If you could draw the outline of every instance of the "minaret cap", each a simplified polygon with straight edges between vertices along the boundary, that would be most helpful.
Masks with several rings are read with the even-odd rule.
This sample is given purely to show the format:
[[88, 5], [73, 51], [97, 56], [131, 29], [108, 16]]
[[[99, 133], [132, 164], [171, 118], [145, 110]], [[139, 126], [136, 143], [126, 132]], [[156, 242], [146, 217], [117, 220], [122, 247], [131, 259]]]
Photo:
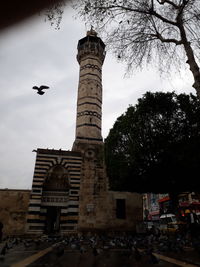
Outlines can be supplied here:
[[93, 30], [93, 26], [90, 27], [92, 28], [88, 31], [87, 32], [87, 36], [95, 36], [96, 37], [97, 36], [97, 32]]

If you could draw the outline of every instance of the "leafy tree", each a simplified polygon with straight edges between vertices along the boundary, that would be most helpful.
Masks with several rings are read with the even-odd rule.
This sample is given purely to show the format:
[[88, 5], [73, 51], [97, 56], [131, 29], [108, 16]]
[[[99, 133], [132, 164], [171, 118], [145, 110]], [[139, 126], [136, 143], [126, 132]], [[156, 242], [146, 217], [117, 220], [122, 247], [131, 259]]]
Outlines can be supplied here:
[[141, 192], [167, 193], [172, 192], [199, 191], [200, 182], [199, 180], [200, 152], [200, 100], [193, 95], [180, 94], [159, 92], [155, 93], [147, 92], [138, 102], [135, 106], [130, 106], [125, 113], [118, 118], [105, 141], [105, 157], [108, 175], [109, 176], [111, 189], [124, 191]]
[[200, 72], [199, 68], [200, 50], [200, 0], [107, 0], [79, 0], [75, 6], [79, 15], [90, 24], [94, 24], [99, 32], [100, 31], [106, 39], [107, 44], [112, 48], [118, 59], [126, 62], [128, 70], [148, 64], [158, 62], [158, 68], [162, 71], [169, 70], [173, 65], [178, 71], [185, 61], [188, 64], [194, 78], [194, 82], [193, 86], [196, 90], [199, 97], [200, 95]]

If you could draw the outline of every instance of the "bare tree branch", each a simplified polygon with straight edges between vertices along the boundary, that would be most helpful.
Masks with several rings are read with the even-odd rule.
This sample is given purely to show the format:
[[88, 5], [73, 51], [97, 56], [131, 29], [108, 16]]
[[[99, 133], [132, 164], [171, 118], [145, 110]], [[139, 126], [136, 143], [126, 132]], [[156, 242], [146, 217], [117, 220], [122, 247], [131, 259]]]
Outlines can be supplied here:
[[177, 9], [180, 7], [173, 2], [169, 0], [157, 0], [158, 3], [162, 5], [162, 4], [169, 3], [167, 4], [171, 5], [176, 9]]
[[183, 43], [180, 39], [179, 41], [175, 39], [170, 38], [172, 39], [165, 39], [164, 36], [163, 38], [161, 34], [157, 32], [157, 34], [153, 34], [150, 36], [155, 37], [158, 39], [162, 42], [171, 43], [176, 43], [174, 44], [179, 45], [183, 44]]
[[100, 29], [103, 36], [106, 37], [105, 41], [119, 59], [127, 63], [127, 70], [130, 71], [138, 67], [140, 68], [145, 64], [157, 63], [158, 68], [162, 71], [169, 70], [173, 66], [177, 67], [184, 66], [183, 62], [188, 64], [194, 78], [194, 83], [193, 85], [200, 97], [200, 70], [199, 66], [200, 62], [200, 29], [199, 25], [200, 21], [200, 0], [107, 0], [80, 0], [76, 6], [79, 13], [89, 24], [93, 23], [97, 27], [97, 31]]

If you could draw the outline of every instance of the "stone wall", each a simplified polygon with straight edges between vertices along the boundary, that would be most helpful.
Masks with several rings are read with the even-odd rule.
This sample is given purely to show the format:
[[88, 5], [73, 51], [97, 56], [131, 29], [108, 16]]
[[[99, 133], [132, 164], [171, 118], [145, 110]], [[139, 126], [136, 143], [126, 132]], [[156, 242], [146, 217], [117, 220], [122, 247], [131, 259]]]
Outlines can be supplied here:
[[105, 229], [107, 222], [107, 215], [108, 211], [107, 206], [108, 202], [107, 199], [108, 193], [107, 189], [108, 187], [108, 183], [105, 171], [105, 168], [103, 160], [103, 144], [90, 145], [81, 143], [77, 143], [77, 149], [82, 152], [83, 155], [81, 175], [80, 191], [79, 196], [80, 197], [78, 230], [82, 231], [91, 230], [101, 229]]
[[[142, 204], [143, 206], [142, 194], [126, 192], [121, 192], [109, 191], [109, 197], [108, 195], [109, 201], [109, 208], [110, 219], [108, 223], [110, 229], [114, 230], [131, 231], [135, 231], [136, 229], [136, 225], [142, 221], [143, 219], [143, 213]], [[116, 213], [116, 200], [118, 199], [124, 199], [125, 201], [125, 219], [121, 219], [117, 218]]]
[[18, 235], [24, 234], [26, 221], [26, 216], [28, 208], [30, 194], [30, 190], [20, 190], [4, 189], [0, 189], [0, 220], [3, 224], [4, 225], [3, 230], [3, 234], [4, 236], [11, 235]]
[[[141, 194], [125, 192], [108, 191], [108, 178], [106, 174], [105, 164], [103, 160], [103, 143], [96, 145], [77, 143], [76, 148], [80, 151], [82, 151], [82, 164], [80, 188], [79, 197], [80, 197], [79, 206], [79, 214], [78, 231], [96, 231], [100, 230], [132, 231], [136, 231], [136, 224], [142, 221], [142, 207], [143, 203]], [[117, 218], [116, 212], [117, 208], [117, 200], [124, 200], [124, 208], [125, 218]]]
[[[83, 210], [79, 219], [79, 230], [96, 230], [100, 229], [104, 230], [129, 231], [135, 231], [136, 224], [142, 221], [142, 196], [136, 193], [120, 192], [109, 191], [105, 190], [103, 194], [97, 197], [96, 202], [98, 210], [95, 210], [98, 212], [93, 217], [91, 213], [85, 214], [83, 216]], [[0, 189], [0, 221], [4, 224], [3, 232], [4, 236], [11, 235], [20, 235], [25, 233], [25, 227], [30, 194], [30, 190], [22, 190]], [[118, 219], [116, 216], [116, 199], [125, 199], [126, 207], [126, 219]], [[85, 197], [87, 200], [87, 193]]]

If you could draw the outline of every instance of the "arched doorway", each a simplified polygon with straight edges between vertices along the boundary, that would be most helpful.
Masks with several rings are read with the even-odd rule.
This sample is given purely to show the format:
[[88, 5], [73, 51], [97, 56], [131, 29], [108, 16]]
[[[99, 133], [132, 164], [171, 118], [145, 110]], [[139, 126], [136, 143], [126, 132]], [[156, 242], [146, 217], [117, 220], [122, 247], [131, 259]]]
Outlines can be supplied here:
[[60, 227], [60, 221], [61, 209], [62, 207], [67, 205], [68, 198], [69, 188], [68, 174], [66, 169], [63, 166], [59, 165], [55, 165], [55, 166], [51, 168], [47, 174], [43, 187], [42, 202], [41, 204], [45, 211], [46, 211], [45, 228], [45, 232], [48, 234], [54, 234], [59, 233]]

